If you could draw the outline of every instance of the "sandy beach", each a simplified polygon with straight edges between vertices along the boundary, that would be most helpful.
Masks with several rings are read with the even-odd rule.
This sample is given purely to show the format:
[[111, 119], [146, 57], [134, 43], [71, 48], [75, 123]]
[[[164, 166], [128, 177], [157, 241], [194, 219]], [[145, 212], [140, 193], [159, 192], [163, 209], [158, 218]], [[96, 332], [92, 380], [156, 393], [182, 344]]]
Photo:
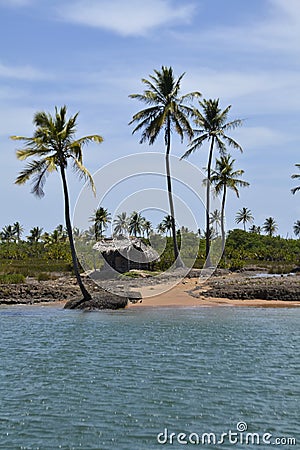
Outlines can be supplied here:
[[[244, 300], [235, 300], [224, 298], [205, 297], [200, 294], [199, 298], [192, 297], [188, 291], [193, 290], [199, 283], [199, 278], [193, 278], [189, 279], [186, 279], [168, 291], [168, 284], [164, 284], [165, 292], [161, 292], [163, 288], [162, 284], [149, 287], [145, 287], [139, 288], [143, 298], [142, 301], [135, 303], [129, 303], [128, 308], [159, 307], [209, 307], [232, 306], [261, 307], [296, 307], [300, 306], [300, 301], [260, 300], [262, 299]], [[209, 287], [207, 283], [204, 283], [201, 287], [201, 291], [206, 291]], [[157, 295], [154, 294], [157, 290]]]

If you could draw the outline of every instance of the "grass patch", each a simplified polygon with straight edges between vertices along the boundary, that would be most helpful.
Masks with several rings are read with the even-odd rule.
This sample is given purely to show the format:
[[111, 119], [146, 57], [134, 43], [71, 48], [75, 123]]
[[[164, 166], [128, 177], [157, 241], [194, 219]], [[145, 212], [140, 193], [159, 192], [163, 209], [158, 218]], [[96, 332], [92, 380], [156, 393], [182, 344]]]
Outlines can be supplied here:
[[23, 274], [17, 273], [13, 274], [0, 274], [0, 284], [19, 284], [24, 283], [26, 278]]

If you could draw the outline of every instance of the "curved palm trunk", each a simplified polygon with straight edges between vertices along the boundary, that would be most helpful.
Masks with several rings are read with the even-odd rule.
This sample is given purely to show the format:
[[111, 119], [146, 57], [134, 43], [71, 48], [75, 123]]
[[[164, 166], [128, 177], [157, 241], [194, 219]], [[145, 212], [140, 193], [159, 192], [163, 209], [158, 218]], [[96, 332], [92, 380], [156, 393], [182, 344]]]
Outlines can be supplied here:
[[60, 168], [63, 186], [64, 197], [65, 213], [65, 218], [67, 231], [69, 239], [70, 246], [72, 258], [74, 272], [79, 286], [83, 296], [83, 300], [86, 301], [91, 299], [91, 295], [88, 292], [83, 284], [79, 271], [76, 253], [75, 248], [72, 231], [70, 216], [70, 212], [69, 199], [68, 190], [65, 172], [65, 168], [61, 166]]
[[225, 211], [226, 193], [227, 193], [226, 184], [224, 184], [223, 189], [223, 193], [221, 209], [221, 227], [222, 245], [222, 253], [224, 259], [225, 257], [225, 226], [224, 221]]
[[214, 137], [212, 137], [211, 145], [210, 147], [208, 163], [207, 170], [207, 176], [206, 197], [206, 258], [205, 267], [210, 267], [211, 265], [210, 252], [210, 195], [211, 173], [211, 168], [213, 152], [214, 144]]
[[170, 211], [171, 219], [171, 224], [173, 243], [174, 253], [176, 264], [176, 268], [184, 267], [184, 264], [179, 254], [177, 239], [176, 232], [175, 219], [175, 215], [173, 199], [172, 194], [172, 187], [170, 169], [170, 162], [169, 158], [171, 146], [170, 147], [171, 141], [171, 134], [170, 119], [168, 116], [167, 129], [167, 138], [166, 159], [165, 157], [166, 163], [166, 169], [167, 181], [168, 195]]

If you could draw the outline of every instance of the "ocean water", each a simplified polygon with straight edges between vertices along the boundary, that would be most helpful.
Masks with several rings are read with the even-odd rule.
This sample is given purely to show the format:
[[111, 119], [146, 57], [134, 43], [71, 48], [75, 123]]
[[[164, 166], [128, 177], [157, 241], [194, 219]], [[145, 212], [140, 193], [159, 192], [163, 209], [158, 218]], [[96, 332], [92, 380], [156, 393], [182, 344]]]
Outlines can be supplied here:
[[[147, 450], [162, 448], [216, 448], [221, 449], [300, 448], [299, 424], [300, 378], [300, 308], [248, 308], [244, 307], [135, 309], [113, 312], [85, 312], [69, 311], [54, 307], [0, 307], [0, 450], [22, 449]], [[214, 433], [216, 442], [210, 434], [211, 445], [204, 433]]]

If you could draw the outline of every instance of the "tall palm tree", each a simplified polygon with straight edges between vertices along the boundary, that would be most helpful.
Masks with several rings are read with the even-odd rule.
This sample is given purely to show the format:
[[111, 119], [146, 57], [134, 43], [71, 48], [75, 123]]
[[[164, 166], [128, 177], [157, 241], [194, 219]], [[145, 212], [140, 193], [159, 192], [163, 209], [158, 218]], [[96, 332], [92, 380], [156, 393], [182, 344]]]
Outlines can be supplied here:
[[278, 228], [278, 226], [274, 218], [272, 217], [270, 217], [266, 219], [263, 225], [263, 230], [268, 234], [271, 238], [277, 230]]
[[144, 221], [145, 220], [143, 216], [139, 213], [135, 211], [131, 214], [131, 215], [129, 219], [129, 224], [128, 228], [131, 235], [132, 233], [136, 238], [138, 234], [140, 236], [143, 229]]
[[171, 150], [171, 135], [174, 130], [179, 135], [182, 142], [185, 136], [191, 139], [193, 136], [193, 131], [188, 119], [193, 113], [193, 109], [185, 103], [202, 94], [195, 92], [180, 96], [181, 81], [184, 75], [184, 73], [175, 79], [172, 67], [168, 67], [162, 66], [161, 70], [154, 70], [154, 75], [149, 75], [150, 80], [142, 79], [142, 83], [146, 86], [146, 90], [141, 94], [133, 94], [129, 96], [146, 104], [148, 107], [135, 114], [129, 124], [137, 124], [132, 133], [142, 131], [140, 143], [148, 141], [151, 146], [156, 140], [159, 134], [163, 131], [166, 150], [166, 155], [165, 159], [166, 169], [167, 185], [170, 214], [172, 221], [172, 230], [174, 253], [177, 267], [181, 267], [184, 265], [180, 257], [178, 247], [176, 233], [174, 204], [173, 201], [170, 162], [169, 158]]
[[89, 135], [75, 140], [76, 126], [78, 113], [67, 119], [67, 108], [64, 106], [59, 109], [55, 106], [55, 113], [53, 117], [50, 113], [42, 112], [37, 112], [34, 116], [33, 122], [36, 128], [33, 137], [15, 136], [11, 139], [24, 141], [25, 147], [17, 151], [17, 158], [20, 160], [31, 159], [20, 173], [15, 182], [17, 184], [23, 184], [32, 178], [32, 193], [38, 197], [44, 197], [44, 186], [47, 176], [54, 171], [59, 171], [61, 176], [64, 198], [65, 220], [69, 239], [74, 271], [76, 277], [83, 296], [83, 300], [89, 300], [91, 297], [83, 284], [79, 271], [72, 231], [70, 216], [69, 194], [66, 173], [69, 160], [73, 168], [78, 175], [88, 181], [95, 192], [95, 189], [92, 177], [88, 170], [84, 167], [82, 157], [82, 147], [90, 142], [102, 143], [103, 139], [100, 135]]
[[34, 227], [29, 231], [30, 235], [28, 237], [27, 235], [28, 242], [33, 243], [38, 242], [42, 235], [43, 229], [44, 228]]
[[221, 212], [217, 209], [215, 209], [210, 215], [210, 223], [211, 225], [215, 225], [215, 230], [217, 236], [218, 234], [219, 228], [221, 225]]
[[293, 230], [295, 235], [299, 238], [300, 238], [300, 220], [298, 220], [294, 223]]
[[[300, 190], [300, 186], [296, 187], [292, 189], [291, 190], [292, 194], [294, 194]], [[292, 177], [291, 178], [295, 179], [299, 179], [300, 178], [300, 174], [294, 174], [290, 176]], [[299, 170], [300, 168], [300, 164], [295, 164], [295, 165]]]
[[188, 149], [182, 157], [182, 158], [186, 158], [196, 150], [202, 147], [202, 146], [206, 140], [210, 144], [209, 149], [207, 167], [206, 201], [206, 265], [208, 268], [211, 264], [209, 253], [210, 249], [210, 242], [209, 238], [210, 234], [210, 199], [211, 177], [211, 170], [214, 148], [216, 147], [222, 156], [226, 154], [226, 145], [242, 151], [242, 147], [233, 139], [226, 134], [227, 130], [232, 130], [242, 125], [243, 121], [239, 119], [231, 121], [227, 121], [231, 105], [230, 105], [222, 111], [219, 105], [219, 99], [211, 99], [207, 100], [199, 101], [202, 112], [198, 110], [195, 110], [195, 124], [197, 128], [194, 131], [195, 137], [190, 144]]
[[254, 219], [251, 212], [248, 208], [244, 207], [242, 209], [238, 211], [236, 215], [235, 222], [238, 224], [242, 222], [243, 224], [244, 231], [246, 231], [246, 223], [252, 223]]
[[234, 170], [233, 167], [235, 160], [229, 154], [220, 157], [222, 158], [216, 160], [216, 168], [212, 171], [211, 178], [211, 182], [214, 186], [215, 191], [218, 196], [222, 191], [221, 218], [221, 224], [222, 246], [222, 253], [224, 253], [225, 245], [225, 226], [224, 222], [225, 214], [225, 208], [227, 189], [232, 189], [236, 194], [239, 198], [239, 187], [245, 187], [249, 186], [249, 183], [238, 178], [244, 174], [244, 170]]
[[94, 226], [95, 240], [97, 241], [103, 237], [103, 233], [105, 229], [107, 229], [108, 225], [111, 221], [111, 215], [108, 211], [108, 210], [102, 207], [100, 207], [94, 211], [94, 215], [89, 219], [94, 222]]
[[126, 212], [121, 212], [123, 213], [118, 214], [114, 220], [113, 222], [114, 228], [114, 234], [122, 236], [122, 235], [126, 235], [128, 232], [129, 223], [129, 219], [127, 216]]

